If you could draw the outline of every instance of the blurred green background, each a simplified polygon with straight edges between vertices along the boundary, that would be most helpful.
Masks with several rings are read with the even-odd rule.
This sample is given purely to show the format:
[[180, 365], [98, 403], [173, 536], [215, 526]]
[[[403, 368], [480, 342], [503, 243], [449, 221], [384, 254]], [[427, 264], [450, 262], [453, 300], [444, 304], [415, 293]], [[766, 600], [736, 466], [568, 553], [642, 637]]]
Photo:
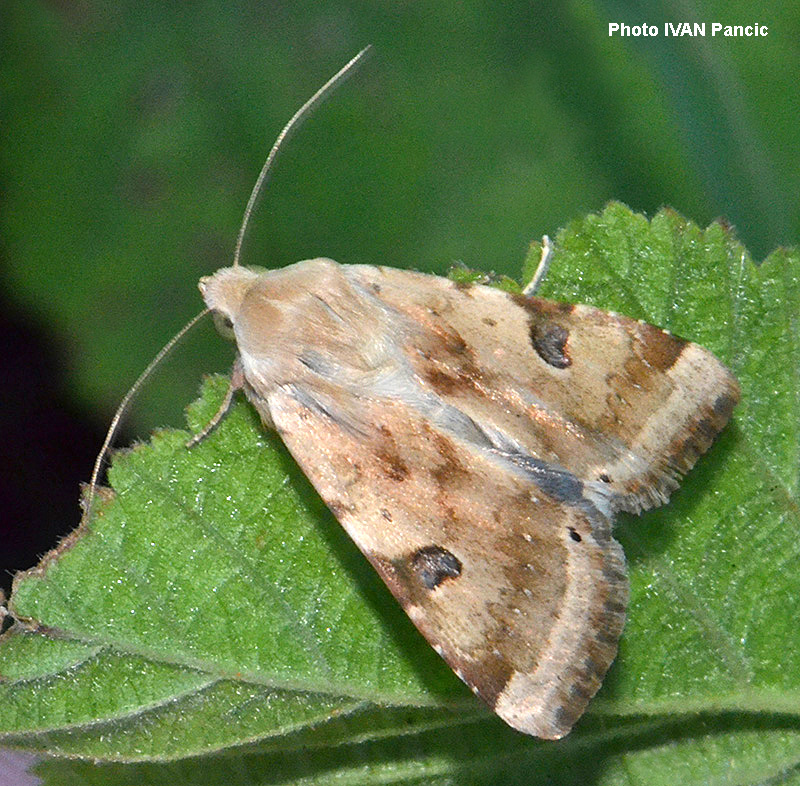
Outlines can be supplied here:
[[[608, 0], [561, 2], [171, 2], [56, 0], [3, 5], [0, 74], [0, 229], [7, 368], [3, 411], [6, 512], [14, 510], [12, 491], [36, 498], [64, 530], [77, 522], [77, 480], [88, 480], [92, 453], [120, 397], [162, 344], [202, 307], [196, 279], [230, 262], [243, 206], [272, 140], [296, 108], [359, 49], [372, 42], [376, 51], [359, 73], [318, 110], [284, 152], [255, 217], [243, 263], [275, 267], [322, 254], [346, 263], [377, 263], [443, 273], [455, 262], [516, 276], [528, 243], [614, 198], [649, 214], [668, 204], [703, 225], [722, 215], [759, 259], [778, 244], [796, 244], [800, 220], [797, 198], [800, 182], [800, 5], [795, 2], [618, 3]], [[180, 348], [130, 412], [128, 439], [159, 425], [182, 425], [181, 409], [195, 396], [202, 373], [227, 369], [234, 350], [214, 335], [210, 322]], [[769, 36], [756, 38], [710, 37], [710, 22], [768, 25]], [[608, 37], [608, 21], [659, 25], [658, 38]], [[664, 21], [707, 22], [707, 37], [664, 38]], [[8, 532], [35, 529], [25, 508], [7, 521]], [[58, 484], [70, 502], [64, 513], [50, 500]]]

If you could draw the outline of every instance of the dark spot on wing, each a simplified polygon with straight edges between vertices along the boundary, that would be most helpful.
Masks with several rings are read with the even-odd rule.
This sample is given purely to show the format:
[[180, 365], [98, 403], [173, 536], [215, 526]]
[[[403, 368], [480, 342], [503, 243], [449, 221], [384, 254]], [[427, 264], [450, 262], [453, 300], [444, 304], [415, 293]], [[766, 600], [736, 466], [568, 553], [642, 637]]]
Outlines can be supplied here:
[[567, 344], [569, 336], [568, 330], [560, 325], [549, 321], [530, 321], [530, 338], [533, 347], [541, 359], [554, 368], [561, 369], [569, 367], [572, 362], [567, 352]]
[[420, 549], [410, 557], [410, 563], [414, 573], [426, 589], [432, 590], [439, 586], [444, 580], [458, 578], [462, 570], [462, 563], [456, 556], [446, 549], [435, 545], [431, 545]]
[[494, 327], [498, 324], [497, 323], [494, 319], [488, 317], [484, 317], [482, 320], [483, 324], [484, 324], [490, 327]]
[[655, 373], [650, 365], [638, 354], [634, 353], [622, 364], [622, 373], [616, 378], [623, 397], [629, 404], [633, 404], [639, 395], [645, 395], [659, 385], [663, 377], [662, 373]]
[[568, 527], [571, 539], [575, 542], [582, 542], [582, 538], [580, 534], [576, 530], [574, 527]]
[[509, 295], [510, 299], [518, 306], [524, 309], [528, 315], [529, 333], [532, 346], [542, 360], [552, 367], [562, 369], [569, 367], [572, 362], [568, 350], [569, 331], [562, 323], [565, 317], [571, 314], [575, 308], [573, 304], [549, 301], [538, 297], [528, 297], [521, 295]]
[[611, 479], [609, 475], [606, 473], [601, 473], [598, 479], [602, 482], [607, 483], [611, 483]]

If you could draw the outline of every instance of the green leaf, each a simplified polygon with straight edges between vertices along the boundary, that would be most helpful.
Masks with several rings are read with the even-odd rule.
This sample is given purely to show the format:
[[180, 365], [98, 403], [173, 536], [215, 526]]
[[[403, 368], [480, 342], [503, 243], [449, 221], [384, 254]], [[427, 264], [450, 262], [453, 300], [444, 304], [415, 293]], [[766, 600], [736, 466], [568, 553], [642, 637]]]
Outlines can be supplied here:
[[[214, 433], [190, 452], [183, 447], [189, 432], [159, 431], [149, 443], [117, 454], [109, 476], [115, 493], [103, 498], [93, 522], [16, 581], [9, 608], [35, 630], [15, 626], [0, 644], [0, 743], [88, 761], [51, 760], [37, 768], [46, 784], [234, 784], [346, 782], [416, 784], [647, 783], [707, 783], [800, 782], [800, 573], [798, 565], [798, 473], [800, 454], [800, 350], [797, 339], [800, 308], [800, 261], [796, 252], [776, 251], [757, 269], [728, 229], [716, 223], [704, 231], [667, 210], [648, 221], [618, 203], [559, 232], [543, 296], [592, 304], [652, 322], [708, 347], [733, 368], [744, 394], [733, 421], [665, 507], [641, 517], [623, 517], [615, 529], [630, 562], [632, 597], [619, 657], [586, 715], [566, 739], [552, 744], [520, 735], [489, 714], [427, 646], [273, 435], [264, 431], [250, 405], [240, 400]], [[192, 431], [208, 421], [225, 391], [225, 379], [212, 378], [188, 414]]]

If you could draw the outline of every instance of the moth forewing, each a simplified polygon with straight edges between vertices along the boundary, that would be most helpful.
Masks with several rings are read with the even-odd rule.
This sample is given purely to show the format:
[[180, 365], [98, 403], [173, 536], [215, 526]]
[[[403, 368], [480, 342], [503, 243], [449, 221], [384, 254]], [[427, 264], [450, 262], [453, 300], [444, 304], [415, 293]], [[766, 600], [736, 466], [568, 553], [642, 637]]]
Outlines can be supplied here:
[[511, 295], [479, 285], [465, 287], [434, 276], [371, 266], [346, 266], [318, 258], [259, 275], [239, 268], [223, 269], [200, 284], [206, 303], [232, 321], [246, 392], [267, 425], [275, 427], [312, 483], [427, 639], [464, 681], [513, 727], [546, 738], [561, 738], [579, 718], [613, 660], [624, 621], [628, 587], [622, 550], [610, 534], [615, 510], [639, 510], [662, 503], [728, 419], [739, 395], [735, 378], [709, 352], [651, 326], [591, 308]]

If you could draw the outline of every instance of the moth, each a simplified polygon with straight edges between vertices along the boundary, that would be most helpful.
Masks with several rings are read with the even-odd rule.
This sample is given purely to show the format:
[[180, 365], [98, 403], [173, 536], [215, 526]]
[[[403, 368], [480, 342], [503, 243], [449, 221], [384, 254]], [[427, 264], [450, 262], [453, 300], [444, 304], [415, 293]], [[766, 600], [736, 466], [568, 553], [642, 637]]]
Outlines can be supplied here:
[[[218, 415], [192, 442], [202, 438], [222, 416], [235, 390], [242, 389], [268, 428], [275, 429], [323, 499], [431, 645], [466, 684], [515, 730], [553, 740], [565, 735], [582, 714], [615, 657], [625, 617], [628, 589], [624, 553], [612, 535], [612, 521], [619, 510], [637, 513], [662, 504], [726, 424], [739, 398], [739, 386], [730, 371], [706, 349], [645, 323], [583, 305], [552, 302], [527, 294], [515, 295], [482, 285], [461, 285], [444, 278], [381, 266], [342, 265], [325, 258], [302, 261], [280, 270], [257, 272], [237, 264], [242, 235], [256, 194], [286, 129], [273, 149], [246, 210], [233, 265], [199, 281], [205, 304], [234, 336], [238, 351], [229, 393]], [[356, 63], [362, 52], [311, 99], [312, 103]], [[549, 258], [549, 243], [544, 243], [542, 271]]]

